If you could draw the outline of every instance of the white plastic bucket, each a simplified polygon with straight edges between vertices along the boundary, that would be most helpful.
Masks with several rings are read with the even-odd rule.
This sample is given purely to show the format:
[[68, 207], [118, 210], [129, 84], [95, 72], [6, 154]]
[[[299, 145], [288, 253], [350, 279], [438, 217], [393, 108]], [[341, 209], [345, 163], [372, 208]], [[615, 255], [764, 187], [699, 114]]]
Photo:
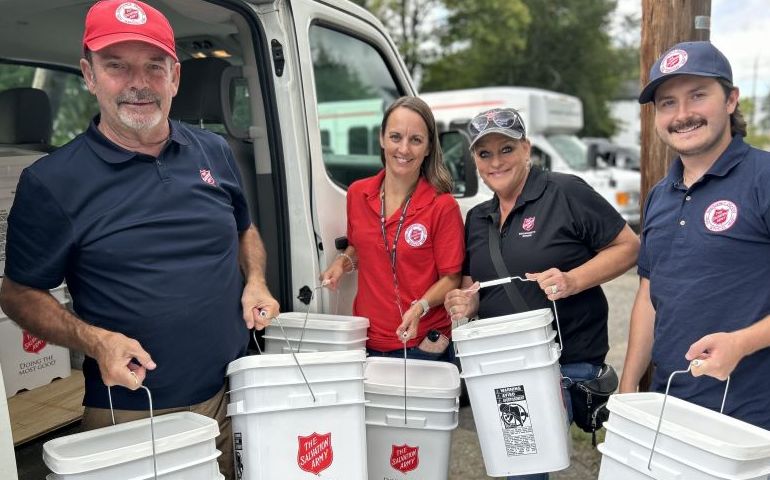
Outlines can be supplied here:
[[[277, 321], [272, 322], [265, 330], [265, 353], [288, 353], [287, 338], [296, 352], [301, 337], [302, 341], [301, 352], [314, 352], [365, 349], [369, 324], [368, 318], [362, 317], [310, 313], [305, 324], [306, 313], [298, 312], [290, 312], [280, 314]], [[283, 333], [278, 323], [283, 327]], [[305, 330], [303, 335], [303, 325], [305, 325]]]
[[237, 480], [316, 479], [320, 477], [332, 479], [366, 479], [363, 374], [364, 350], [337, 352], [301, 353], [296, 355], [311, 386], [315, 402], [291, 354], [249, 356], [230, 363], [227, 372], [232, 389], [227, 413], [232, 419], [236, 475]]
[[569, 466], [570, 439], [566, 411], [562, 400], [560, 368], [558, 362], [560, 351], [554, 340], [554, 333], [551, 327], [552, 314], [548, 308], [524, 313], [487, 319], [465, 324], [453, 330], [453, 339], [468, 391], [486, 470], [489, 476], [521, 475], [562, 470]]
[[[604, 425], [607, 431], [604, 443], [599, 446], [603, 456], [599, 479], [608, 480], [619, 478], [640, 479], [653, 478], [657, 479], [740, 480], [766, 479], [770, 472], [770, 432], [752, 425], [672, 396], [668, 397], [663, 420], [651, 464], [651, 470], [647, 466], [664, 395], [657, 393], [631, 393], [612, 395], [608, 403], [610, 418]], [[618, 476], [618, 472], [624, 472], [623, 476]]]
[[[47, 477], [52, 480], [88, 480], [121, 479], [141, 480], [154, 478], [150, 419], [142, 419], [66, 436], [46, 442], [43, 446], [43, 461], [53, 473]], [[190, 412], [178, 412], [154, 417], [156, 458], [159, 478], [166, 480], [215, 480], [221, 478], [216, 459], [220, 453], [215, 446], [215, 437], [220, 433], [216, 420]]]
[[[373, 357], [367, 360], [365, 372], [367, 451], [369, 476], [370, 480], [417, 478], [421, 480], [446, 480], [448, 476], [452, 431], [457, 427], [459, 403], [460, 379], [457, 367], [451, 363], [409, 359], [406, 363], [406, 392], [404, 390], [404, 359]], [[406, 417], [404, 407], [404, 393], [406, 393]]]

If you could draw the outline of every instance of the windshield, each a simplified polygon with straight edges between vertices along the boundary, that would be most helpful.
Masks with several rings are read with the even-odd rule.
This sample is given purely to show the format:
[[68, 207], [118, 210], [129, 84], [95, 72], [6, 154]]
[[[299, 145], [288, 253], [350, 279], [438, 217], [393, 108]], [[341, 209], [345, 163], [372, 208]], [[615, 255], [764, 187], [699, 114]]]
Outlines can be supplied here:
[[561, 135], [549, 135], [546, 137], [551, 144], [558, 153], [568, 164], [571, 169], [581, 171], [588, 170], [589, 166], [587, 160], [587, 146], [574, 135]]

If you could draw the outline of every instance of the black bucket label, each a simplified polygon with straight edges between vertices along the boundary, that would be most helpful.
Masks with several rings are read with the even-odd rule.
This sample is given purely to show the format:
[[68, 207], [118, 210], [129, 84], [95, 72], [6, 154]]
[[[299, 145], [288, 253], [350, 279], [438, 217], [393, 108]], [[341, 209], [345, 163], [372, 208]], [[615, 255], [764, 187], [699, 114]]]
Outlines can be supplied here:
[[243, 477], [244, 466], [243, 463], [243, 438], [241, 432], [233, 432], [234, 456], [234, 462], [235, 474], [236, 480], [241, 480]]
[[530, 416], [530, 412], [526, 397], [526, 393], [523, 385], [507, 387], [494, 389], [501, 424], [506, 451], [508, 457], [534, 454], [538, 452]]

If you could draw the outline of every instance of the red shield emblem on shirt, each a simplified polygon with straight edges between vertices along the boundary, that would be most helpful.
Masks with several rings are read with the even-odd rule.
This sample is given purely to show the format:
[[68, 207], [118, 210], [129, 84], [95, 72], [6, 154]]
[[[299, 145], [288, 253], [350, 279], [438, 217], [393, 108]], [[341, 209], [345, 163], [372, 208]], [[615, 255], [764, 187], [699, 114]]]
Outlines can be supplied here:
[[331, 442], [331, 433], [323, 434], [319, 434], [315, 432], [308, 436], [298, 436], [298, 449], [297, 460], [299, 468], [310, 473], [317, 475], [322, 471], [331, 466], [333, 459], [333, 452]]
[[22, 346], [24, 351], [31, 353], [39, 353], [42, 349], [46, 347], [47, 343], [43, 340], [33, 335], [26, 331], [23, 331]]
[[200, 175], [202, 180], [208, 184], [213, 185], [217, 184], [209, 169], [200, 169]]
[[723, 224], [727, 219], [729, 214], [729, 210], [724, 208], [718, 208], [713, 212], [712, 219], [713, 224]]
[[403, 473], [415, 470], [419, 464], [419, 454], [418, 456], [419, 447], [412, 447], [405, 444], [403, 445], [392, 445], [392, 449], [390, 461], [391, 467]]
[[534, 216], [532, 217], [528, 217], [524, 218], [522, 225], [523, 230], [528, 231], [530, 231], [534, 228], [535, 224], [535, 218]]

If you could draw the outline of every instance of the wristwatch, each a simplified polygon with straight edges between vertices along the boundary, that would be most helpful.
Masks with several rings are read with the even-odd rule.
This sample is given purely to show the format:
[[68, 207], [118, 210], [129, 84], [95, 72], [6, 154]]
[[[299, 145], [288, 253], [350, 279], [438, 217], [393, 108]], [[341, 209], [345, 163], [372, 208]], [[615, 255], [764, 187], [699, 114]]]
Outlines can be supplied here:
[[422, 318], [427, 314], [430, 309], [430, 307], [429, 303], [425, 298], [421, 298], [421, 299], [413, 301], [411, 305], [419, 304], [422, 308], [423, 310], [420, 316], [420, 318]]

